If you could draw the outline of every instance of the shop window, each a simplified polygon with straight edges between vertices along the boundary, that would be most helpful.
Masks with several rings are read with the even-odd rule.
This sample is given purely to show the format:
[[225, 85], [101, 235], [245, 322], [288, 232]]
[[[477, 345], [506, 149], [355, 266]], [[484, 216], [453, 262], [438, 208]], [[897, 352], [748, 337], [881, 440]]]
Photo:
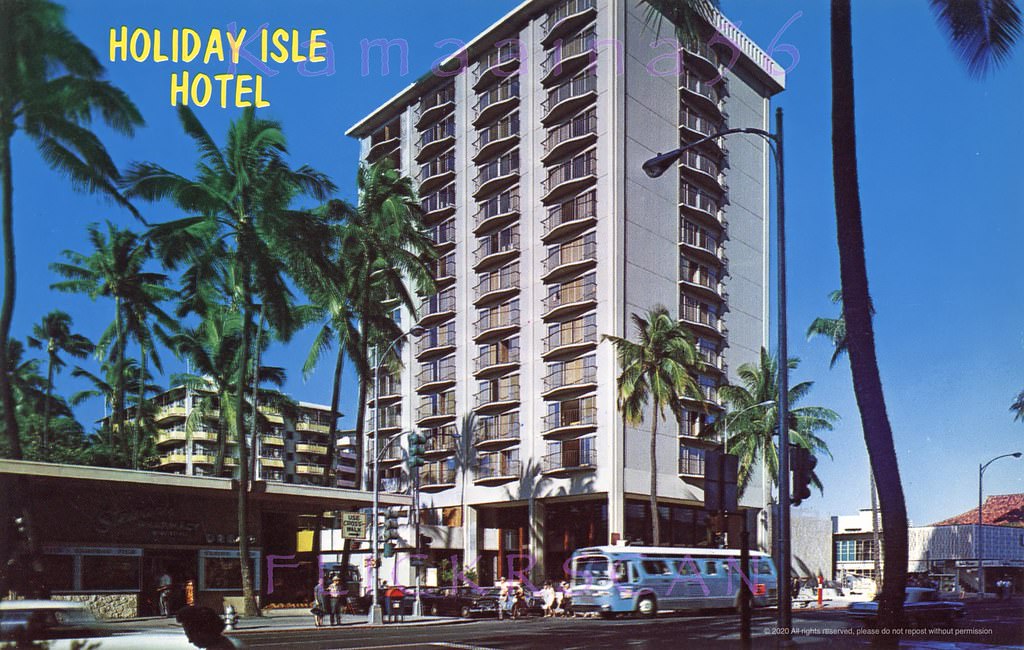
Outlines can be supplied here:
[[82, 556], [81, 590], [86, 591], [109, 591], [138, 590], [140, 586], [140, 561], [138, 557], [127, 557], [115, 555], [109, 556]]
[[74, 555], [43, 555], [42, 560], [42, 581], [53, 591], [58, 592], [74, 590]]

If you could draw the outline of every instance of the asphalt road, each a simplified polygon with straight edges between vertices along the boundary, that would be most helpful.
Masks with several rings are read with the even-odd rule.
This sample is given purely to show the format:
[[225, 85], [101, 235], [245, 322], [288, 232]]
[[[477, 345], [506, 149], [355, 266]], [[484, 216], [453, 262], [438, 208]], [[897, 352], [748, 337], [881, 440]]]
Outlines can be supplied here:
[[[238, 635], [250, 648], [303, 649], [425, 650], [442, 648], [489, 649], [516, 649], [539, 648], [564, 650], [602, 648], [735, 647], [739, 645], [739, 624], [736, 614], [663, 615], [653, 620], [627, 618], [614, 620], [533, 618], [519, 621], [478, 620], [453, 624], [372, 628], [340, 628], [321, 630], [265, 632]], [[903, 635], [909, 647], [973, 647], [1024, 646], [1024, 599], [1013, 602], [969, 606], [967, 617], [951, 629], [917, 628]], [[867, 646], [870, 636], [847, 620], [841, 610], [795, 610], [794, 615], [794, 639], [799, 646], [838, 648]], [[760, 610], [753, 619], [754, 648], [775, 648], [775, 611]]]

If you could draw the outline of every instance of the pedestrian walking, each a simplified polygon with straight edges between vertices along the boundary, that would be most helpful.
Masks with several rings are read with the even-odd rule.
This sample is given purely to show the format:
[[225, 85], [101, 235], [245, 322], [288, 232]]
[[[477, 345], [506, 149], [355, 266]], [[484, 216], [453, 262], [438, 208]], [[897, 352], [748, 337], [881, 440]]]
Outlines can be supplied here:
[[498, 585], [499, 589], [499, 620], [503, 620], [507, 614], [509, 614], [512, 607], [512, 600], [509, 586], [504, 576], [501, 576]]
[[314, 622], [316, 627], [321, 627], [323, 624], [324, 615], [328, 612], [327, 595], [324, 578], [322, 576], [318, 581], [313, 590], [314, 600], [311, 612], [314, 616]]
[[562, 581], [561, 586], [561, 595], [559, 607], [561, 610], [563, 615], [569, 617], [575, 616], [572, 607], [572, 597], [570, 585], [567, 581]]
[[527, 602], [525, 592], [521, 584], [516, 584], [513, 590], [512, 618], [516, 619], [527, 616]]
[[159, 607], [161, 616], [166, 617], [171, 616], [171, 600], [173, 583], [173, 579], [165, 569], [157, 580], [157, 586]]
[[546, 618], [554, 615], [555, 592], [550, 582], [551, 581], [546, 581], [542, 587], [541, 594], [543, 614]]
[[339, 576], [335, 574], [332, 578], [327, 590], [330, 619], [330, 625], [340, 625], [341, 621], [341, 614], [344, 604], [344, 590]]

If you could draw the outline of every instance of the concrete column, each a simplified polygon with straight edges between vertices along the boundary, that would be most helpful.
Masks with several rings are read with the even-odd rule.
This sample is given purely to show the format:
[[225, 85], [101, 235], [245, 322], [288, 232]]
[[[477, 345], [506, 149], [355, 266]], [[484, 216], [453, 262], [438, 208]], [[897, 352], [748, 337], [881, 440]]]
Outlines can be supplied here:
[[478, 523], [478, 512], [475, 507], [468, 505], [464, 505], [463, 510], [463, 538], [464, 564], [467, 566], [476, 566], [479, 553], [480, 543], [480, 533]]
[[545, 533], [544, 529], [546, 508], [543, 500], [534, 498], [531, 502], [529, 517], [529, 551], [533, 559], [533, 566], [530, 576], [535, 585], [542, 585], [547, 575], [544, 557], [544, 549]]

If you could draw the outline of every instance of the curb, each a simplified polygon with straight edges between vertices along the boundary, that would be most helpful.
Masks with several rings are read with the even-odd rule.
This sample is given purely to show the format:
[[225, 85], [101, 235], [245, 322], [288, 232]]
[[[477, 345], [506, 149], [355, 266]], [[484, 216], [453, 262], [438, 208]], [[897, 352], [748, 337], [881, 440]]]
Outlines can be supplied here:
[[265, 626], [238, 628], [231, 630], [225, 630], [225, 634], [232, 635], [240, 635], [271, 632], [306, 631], [314, 632], [323, 630], [360, 628], [379, 629], [393, 629], [399, 627], [421, 627], [464, 624], [473, 622], [475, 619], [467, 619], [453, 618], [440, 620], [424, 621], [415, 621], [396, 623], [388, 623], [380, 625], [372, 625], [368, 623], [346, 623], [335, 626], [324, 626], [319, 628], [314, 626]]

